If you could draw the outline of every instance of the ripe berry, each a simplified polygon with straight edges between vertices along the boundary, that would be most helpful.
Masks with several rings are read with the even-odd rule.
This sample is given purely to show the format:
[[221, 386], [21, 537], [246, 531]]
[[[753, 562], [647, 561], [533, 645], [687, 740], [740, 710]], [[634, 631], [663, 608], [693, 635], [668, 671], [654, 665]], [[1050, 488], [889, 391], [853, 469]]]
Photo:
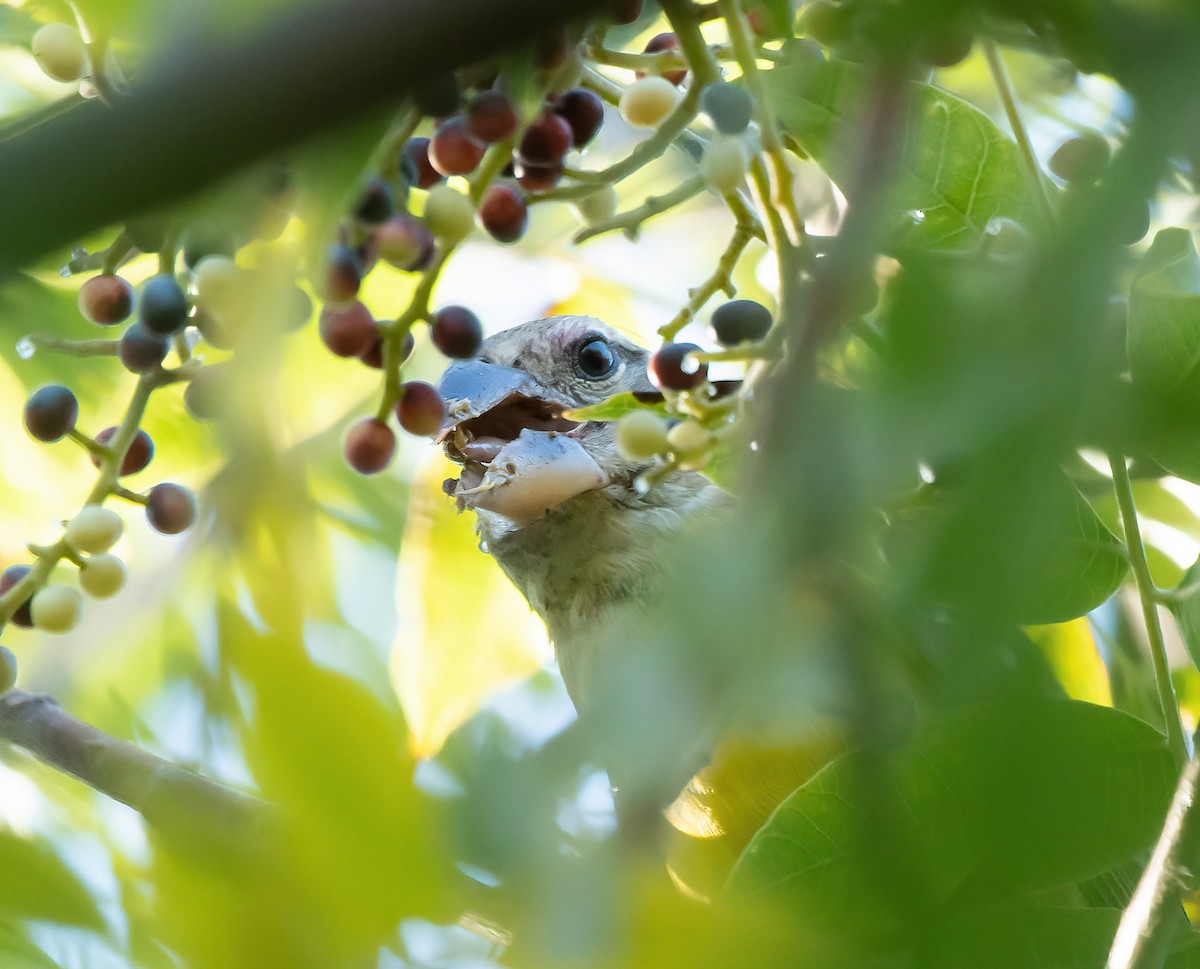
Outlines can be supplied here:
[[528, 208], [522, 195], [508, 186], [502, 185], [492, 185], [486, 191], [481, 201], [478, 214], [481, 225], [496, 240], [503, 243], [516, 242], [524, 233], [528, 224]]
[[102, 599], [111, 597], [120, 591], [124, 586], [127, 574], [125, 566], [121, 559], [108, 553], [89, 556], [79, 573], [79, 583], [84, 592], [93, 598]]
[[1064, 141], [1050, 158], [1048, 165], [1051, 172], [1071, 184], [1091, 184], [1099, 178], [1107, 167], [1111, 157], [1111, 148], [1107, 140], [1097, 132], [1088, 131]]
[[8, 692], [15, 686], [18, 670], [16, 656], [6, 647], [0, 646], [0, 696]]
[[389, 218], [393, 211], [393, 201], [391, 191], [385, 182], [378, 178], [373, 178], [366, 184], [355, 205], [353, 212], [356, 219], [363, 223], [374, 225], [382, 222]]
[[59, 440], [74, 429], [78, 415], [78, 402], [73, 393], [63, 385], [48, 385], [37, 390], [27, 401], [24, 412], [25, 425], [30, 435], [37, 440], [48, 443]]
[[90, 554], [106, 552], [118, 541], [123, 531], [123, 521], [116, 512], [98, 505], [89, 505], [80, 511], [66, 526], [65, 537], [69, 545], [78, 552]]
[[378, 473], [386, 468], [391, 462], [395, 449], [395, 435], [386, 423], [374, 418], [366, 418], [349, 427], [344, 443], [344, 453], [348, 464], [355, 470], [365, 475]]
[[128, 318], [134, 306], [134, 291], [128, 282], [119, 276], [111, 274], [96, 275], [86, 281], [79, 291], [77, 299], [79, 311], [89, 321], [102, 325], [111, 325], [119, 323]]
[[519, 186], [528, 193], [535, 194], [550, 190], [556, 186], [562, 175], [564, 167], [560, 164], [549, 166], [535, 166], [518, 162], [514, 170]]
[[326, 306], [322, 309], [319, 319], [319, 334], [326, 347], [338, 357], [358, 357], [367, 351], [379, 335], [378, 325], [367, 307], [360, 301], [356, 300], [348, 305], [339, 307]]
[[[136, 473], [144, 469], [152, 460], [154, 453], [154, 445], [152, 440], [146, 432], [139, 429], [125, 454], [118, 473], [123, 476]], [[110, 427], [103, 430], [96, 435], [95, 439], [98, 444], [107, 445], [116, 433], [117, 428]], [[90, 459], [98, 469], [101, 463], [100, 458], [93, 454]]]
[[185, 326], [188, 312], [188, 302], [183, 290], [172, 275], [161, 274], [150, 278], [143, 287], [140, 306], [140, 322], [150, 332], [165, 336], [176, 333]]
[[[651, 54], [679, 50], [679, 43], [678, 38], [674, 33], [666, 32], [652, 37], [647, 43], [644, 49], [644, 53]], [[663, 71], [661, 77], [673, 85], [680, 85], [688, 74], [686, 70]]]
[[707, 364], [699, 363], [688, 355], [701, 349], [697, 346], [689, 343], [671, 343], [663, 346], [651, 356], [648, 368], [649, 379], [656, 387], [662, 390], [683, 391], [692, 389], [703, 383], [707, 376]]
[[655, 127], [674, 109], [680, 98], [679, 93], [672, 83], [662, 77], [648, 76], [636, 81], [622, 92], [619, 103], [619, 109], [622, 116], [629, 124], [641, 127]]
[[400, 399], [396, 403], [395, 411], [401, 427], [409, 433], [418, 436], [431, 437], [439, 432], [446, 418], [445, 406], [438, 391], [430, 384], [420, 381], [409, 381], [402, 386]]
[[172, 483], [160, 483], [150, 490], [146, 507], [147, 520], [154, 529], [165, 534], [177, 534], [184, 531], [194, 523], [197, 511], [195, 497], [189, 489]]
[[463, 119], [457, 117], [448, 121], [436, 130], [430, 142], [428, 152], [429, 161], [436, 170], [444, 176], [469, 174], [477, 168], [485, 152], [485, 146], [470, 134]]
[[340, 243], [335, 243], [327, 249], [322, 294], [326, 299], [335, 302], [346, 302], [354, 299], [359, 291], [364, 270], [362, 261], [356, 251]]
[[[360, 356], [360, 360], [366, 365], [375, 369], [382, 369], [384, 361], [384, 339], [382, 335], [375, 340], [369, 349]], [[415, 340], [411, 331], [405, 334], [400, 350], [400, 358], [398, 362], [402, 365], [410, 357], [415, 347]]]
[[415, 106], [425, 115], [436, 118], [448, 117], [458, 110], [461, 94], [458, 84], [452, 73], [444, 73], [423, 74], [414, 85], [412, 95]]
[[710, 322], [713, 335], [721, 346], [732, 347], [744, 342], [756, 342], [762, 340], [768, 333], [773, 322], [773, 317], [769, 310], [758, 302], [747, 299], [737, 299], [726, 303], [716, 309], [712, 315]]
[[82, 606], [82, 599], [78, 590], [69, 586], [55, 585], [42, 588], [33, 597], [31, 604], [31, 616], [35, 627], [46, 632], [57, 633], [66, 633], [75, 627], [78, 623]]
[[500, 141], [513, 135], [519, 126], [520, 119], [511, 101], [501, 92], [493, 90], [487, 90], [477, 93], [468, 103], [466, 111], [466, 125], [470, 134], [480, 142], [488, 144]]
[[224, 369], [219, 365], [209, 365], [196, 372], [184, 390], [183, 401], [186, 408], [195, 420], [206, 421], [214, 420], [221, 414], [227, 390], [223, 385]]
[[401, 160], [402, 172], [409, 184], [426, 191], [445, 177], [431, 164], [429, 157], [430, 139], [425, 137], [412, 137], [405, 145]]
[[431, 326], [431, 338], [438, 350], [446, 356], [455, 359], [466, 359], [472, 357], [478, 352], [482, 339], [482, 328], [479, 318], [470, 310], [462, 306], [452, 305], [444, 307], [435, 314]]
[[555, 106], [554, 111], [565, 119], [572, 130], [572, 143], [575, 148], [581, 148], [593, 139], [603, 122], [604, 113], [603, 102], [598, 95], [588, 89], [577, 88], [568, 91], [561, 97]]
[[715, 139], [709, 144], [700, 160], [700, 171], [707, 186], [721, 195], [727, 195], [736, 191], [742, 183], [746, 173], [746, 158], [740, 139], [729, 137]]
[[[30, 570], [30, 566], [20, 564], [7, 567], [0, 575], [0, 595], [4, 594], [21, 580]], [[30, 602], [28, 598], [16, 609], [11, 619], [13, 624], [23, 628], [31, 628], [33, 624], [30, 607]]]
[[552, 166], [560, 164], [564, 156], [573, 143], [573, 129], [566, 119], [550, 111], [544, 111], [538, 119], [527, 128], [521, 140], [518, 151], [518, 159], [527, 165], [540, 166]]
[[611, 185], [605, 185], [575, 202], [575, 207], [583, 220], [590, 224], [602, 221], [611, 217], [615, 214], [619, 201], [615, 188]]
[[651, 410], [639, 409], [626, 414], [617, 422], [615, 430], [615, 443], [622, 456], [631, 461], [644, 461], [668, 449], [666, 422], [658, 415]]
[[374, 241], [379, 257], [389, 264], [404, 271], [413, 272], [426, 268], [432, 259], [435, 247], [433, 235], [425, 224], [405, 211], [393, 216], [374, 230]]
[[743, 89], [733, 84], [717, 81], [705, 86], [701, 93], [700, 104], [702, 109], [709, 117], [719, 132], [730, 135], [739, 134], [747, 128], [752, 116], [753, 105], [750, 98]]
[[77, 81], [86, 73], [88, 65], [86, 48], [77, 29], [64, 23], [52, 23], [40, 27], [33, 35], [31, 43], [32, 52], [41, 70], [52, 79], [63, 82]]
[[449, 243], [457, 243], [469, 234], [474, 223], [474, 208], [471, 202], [466, 196], [447, 185], [438, 185], [430, 190], [427, 197], [424, 213], [425, 223], [434, 236]]
[[123, 333], [118, 345], [118, 355], [125, 368], [134, 373], [144, 373], [159, 367], [168, 353], [169, 347], [167, 340], [163, 337], [146, 329], [140, 322], [134, 322]]

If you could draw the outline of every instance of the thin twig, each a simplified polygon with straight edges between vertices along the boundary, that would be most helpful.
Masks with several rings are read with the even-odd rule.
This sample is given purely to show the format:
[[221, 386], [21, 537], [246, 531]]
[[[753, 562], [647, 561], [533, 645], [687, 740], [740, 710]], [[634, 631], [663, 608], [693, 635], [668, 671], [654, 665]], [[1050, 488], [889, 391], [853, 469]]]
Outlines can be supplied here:
[[118, 354], [119, 340], [113, 339], [101, 339], [79, 340], [65, 339], [42, 333], [32, 333], [25, 338], [36, 348], [78, 357], [110, 356]]
[[687, 179], [670, 191], [661, 195], [648, 197], [641, 205], [603, 220], [598, 221], [579, 230], [573, 238], [573, 243], [578, 244], [600, 235], [616, 230], [622, 230], [629, 238], [636, 238], [639, 229], [648, 220], [683, 203], [704, 190], [704, 181], [698, 174]]

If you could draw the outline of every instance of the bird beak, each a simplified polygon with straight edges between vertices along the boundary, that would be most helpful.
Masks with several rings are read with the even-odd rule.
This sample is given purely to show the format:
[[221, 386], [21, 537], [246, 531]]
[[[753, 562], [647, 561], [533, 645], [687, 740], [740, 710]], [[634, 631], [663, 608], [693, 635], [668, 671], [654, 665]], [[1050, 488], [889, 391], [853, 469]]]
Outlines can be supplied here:
[[555, 395], [524, 371], [474, 359], [454, 362], [445, 370], [437, 386], [447, 409], [447, 422], [438, 441], [443, 440], [459, 424], [482, 415], [498, 407], [506, 401], [518, 396], [538, 400], [552, 400]]

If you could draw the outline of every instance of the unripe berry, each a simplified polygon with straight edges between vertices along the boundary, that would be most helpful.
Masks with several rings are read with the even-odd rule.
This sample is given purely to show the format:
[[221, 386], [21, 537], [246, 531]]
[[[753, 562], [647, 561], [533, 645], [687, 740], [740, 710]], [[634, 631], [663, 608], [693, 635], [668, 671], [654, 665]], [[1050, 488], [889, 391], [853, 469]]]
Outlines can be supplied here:
[[194, 523], [197, 511], [195, 497], [189, 489], [172, 483], [160, 483], [150, 490], [146, 507], [146, 515], [151, 526], [161, 533], [174, 535], [184, 531]]
[[1074, 184], [1092, 184], [1103, 174], [1111, 158], [1111, 148], [1107, 140], [1097, 132], [1088, 131], [1064, 141], [1053, 154], [1048, 163], [1050, 171], [1065, 181]]
[[698, 346], [688, 343], [669, 343], [662, 347], [652, 355], [648, 368], [648, 377], [655, 386], [663, 390], [681, 391], [693, 389], [703, 383], [707, 377], [708, 365], [696, 361], [689, 355], [700, 350]]
[[826, 47], [832, 47], [849, 40], [853, 35], [853, 12], [848, 8], [827, 0], [810, 0], [801, 10], [798, 22], [798, 28], [801, 33]]
[[[680, 47], [677, 35], [671, 32], [665, 32], [652, 37], [644, 47], [644, 53], [651, 54], [672, 51], [678, 51]], [[682, 83], [688, 74], [686, 70], [663, 71], [661, 77], [670, 83], [677, 86]]]
[[501, 92], [494, 90], [486, 90], [478, 93], [469, 101], [466, 111], [466, 126], [470, 134], [480, 142], [488, 144], [500, 141], [513, 135], [519, 126], [520, 119], [511, 101]]
[[733, 135], [739, 134], [747, 128], [752, 116], [753, 104], [746, 92], [736, 85], [720, 81], [716, 81], [705, 86], [701, 93], [700, 104], [703, 111], [707, 114], [718, 131], [724, 134]]
[[680, 98], [679, 92], [671, 82], [662, 77], [648, 76], [636, 81], [622, 92], [619, 103], [619, 111], [628, 124], [640, 127], [656, 127], [676, 106]]
[[247, 273], [239, 267], [233, 259], [222, 255], [209, 255], [198, 261], [193, 270], [192, 289], [197, 307], [217, 316], [227, 318], [236, 314], [242, 307], [247, 296], [248, 286]]
[[346, 306], [326, 306], [321, 311], [318, 328], [321, 339], [331, 352], [340, 357], [359, 357], [369, 349], [379, 335], [378, 325], [371, 313], [361, 301], [356, 300]]
[[400, 397], [395, 408], [397, 417], [402, 428], [409, 433], [418, 436], [433, 436], [439, 432], [445, 420], [446, 414], [444, 404], [436, 388], [427, 383], [419, 381], [408, 381], [402, 388]]
[[78, 590], [72, 587], [63, 585], [53, 585], [42, 588], [34, 595], [31, 604], [31, 614], [34, 626], [41, 630], [52, 633], [66, 633], [75, 627], [78, 623], [82, 606], [82, 599]]
[[424, 213], [425, 223], [434, 236], [449, 243], [457, 243], [469, 234], [474, 223], [474, 208], [471, 202], [465, 195], [446, 185], [438, 185], [430, 190], [427, 197]]
[[110, 509], [95, 505], [89, 505], [80, 511], [66, 526], [65, 537], [68, 544], [79, 553], [96, 554], [106, 552], [119, 540], [123, 530], [123, 522], [119, 515]]
[[522, 195], [506, 185], [490, 185], [482, 198], [478, 213], [481, 225], [496, 240], [503, 243], [513, 243], [522, 237], [528, 225], [528, 208]]
[[124, 331], [118, 345], [118, 355], [125, 368], [134, 373], [144, 373], [159, 367], [167, 355], [169, 348], [166, 338], [151, 332], [139, 322], [134, 322]]
[[936, 28], [921, 37], [917, 45], [917, 55], [926, 63], [933, 67], [946, 68], [959, 64], [970, 54], [974, 39], [972, 32], [962, 24], [950, 23]]
[[431, 339], [438, 350], [446, 356], [455, 359], [466, 359], [472, 357], [478, 352], [482, 339], [482, 327], [479, 318], [470, 310], [463, 306], [451, 305], [443, 308], [436, 313], [431, 323]]
[[391, 462], [395, 449], [395, 435], [385, 423], [374, 418], [366, 418], [354, 424], [348, 429], [344, 444], [344, 451], [347, 462], [353, 469], [364, 475], [375, 474], [385, 469]]
[[763, 339], [770, 330], [773, 320], [772, 315], [768, 309], [756, 301], [745, 299], [731, 300], [717, 308], [712, 315], [710, 322], [712, 332], [717, 342], [726, 347], [732, 347], [745, 342], [757, 342]]
[[176, 333], [186, 325], [188, 306], [186, 294], [172, 275], [161, 274], [151, 278], [144, 284], [140, 305], [140, 321], [147, 330], [161, 336], [166, 336]]
[[471, 136], [462, 117], [449, 120], [435, 131], [428, 148], [429, 161], [434, 168], [443, 175], [465, 175], [474, 171], [482, 160], [486, 146]]
[[727, 195], [736, 191], [742, 183], [746, 173], [746, 160], [743, 147], [738, 138], [725, 137], [714, 140], [705, 150], [700, 162], [700, 170], [707, 186], [721, 195]]
[[217, 222], [208, 221], [190, 225], [183, 237], [183, 262], [189, 270], [194, 269], [201, 260], [211, 256], [219, 256], [230, 259], [234, 257], [238, 247], [233, 230], [227, 225]]
[[[152, 440], [144, 430], [139, 429], [126, 452], [118, 473], [123, 476], [136, 473], [144, 469], [152, 460], [154, 453], [154, 445]], [[116, 433], [117, 428], [109, 427], [98, 433], [95, 438], [96, 442], [106, 446]], [[90, 459], [98, 469], [101, 463], [100, 458], [93, 454]]]
[[395, 215], [374, 230], [375, 245], [380, 258], [396, 268], [410, 272], [420, 271], [428, 266], [432, 259], [435, 247], [433, 235], [425, 224], [406, 211]]
[[0, 646], [0, 696], [14, 688], [17, 679], [18, 667], [15, 655], [7, 647]]
[[200, 369], [187, 384], [183, 396], [184, 406], [197, 421], [212, 421], [221, 414], [227, 393], [227, 388], [223, 386], [224, 370], [220, 365], [210, 365]]
[[108, 598], [118, 593], [124, 586], [127, 575], [125, 566], [121, 559], [109, 552], [88, 557], [79, 573], [79, 585], [87, 595], [99, 599]]
[[666, 422], [657, 414], [649, 410], [639, 409], [624, 415], [617, 423], [615, 429], [615, 443], [622, 456], [631, 461], [644, 461], [667, 450], [668, 446]]
[[27, 401], [24, 412], [25, 425], [30, 435], [37, 440], [48, 443], [59, 440], [74, 429], [78, 415], [78, 402], [73, 393], [63, 385], [48, 385], [37, 390]]
[[667, 440], [673, 451], [683, 455], [692, 454], [708, 446], [711, 441], [711, 434], [705, 427], [695, 420], [687, 419], [671, 427], [667, 434]]
[[421, 189], [426, 190], [443, 180], [444, 176], [431, 164], [429, 157], [430, 138], [422, 137], [412, 137], [405, 145], [401, 160], [401, 170], [409, 184]]
[[597, 94], [585, 88], [575, 88], [564, 93], [554, 107], [555, 112], [566, 120], [572, 131], [572, 143], [574, 148], [581, 148], [591, 141], [603, 123], [604, 113], [603, 102]]
[[616, 190], [611, 184], [607, 184], [575, 202], [575, 206], [580, 216], [585, 222], [590, 224], [603, 221], [613, 216], [616, 212], [619, 200]]
[[65, 23], [54, 23], [42, 26], [33, 35], [31, 43], [32, 52], [41, 70], [52, 79], [62, 82], [78, 81], [86, 72], [88, 65], [86, 48], [77, 29]]
[[[30, 570], [30, 566], [22, 564], [8, 566], [0, 575], [0, 595], [4, 594], [28, 574]], [[11, 619], [13, 624], [23, 628], [31, 628], [33, 624], [30, 609], [30, 602], [28, 598], [16, 609]]]
[[80, 312], [89, 321], [102, 325], [111, 325], [119, 323], [128, 318], [134, 307], [134, 291], [128, 282], [119, 276], [111, 274], [101, 274], [88, 279], [79, 290], [77, 301]]

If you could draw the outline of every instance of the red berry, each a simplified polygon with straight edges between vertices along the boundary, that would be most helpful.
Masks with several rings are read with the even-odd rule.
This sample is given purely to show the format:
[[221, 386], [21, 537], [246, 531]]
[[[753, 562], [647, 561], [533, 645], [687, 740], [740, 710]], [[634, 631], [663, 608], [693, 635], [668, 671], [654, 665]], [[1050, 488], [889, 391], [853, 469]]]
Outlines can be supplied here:
[[194, 523], [197, 512], [195, 497], [189, 489], [172, 483], [161, 483], [150, 490], [146, 507], [147, 519], [154, 529], [165, 534], [177, 534], [183, 532]]
[[48, 385], [37, 390], [27, 401], [24, 412], [25, 426], [32, 437], [43, 442], [55, 442], [74, 430], [78, 414], [78, 403], [74, 394], [63, 385]]
[[463, 306], [451, 305], [443, 308], [436, 313], [431, 324], [431, 338], [437, 349], [447, 357], [458, 359], [470, 358], [478, 352], [482, 339], [482, 328], [479, 318], [471, 311]]
[[323, 295], [329, 300], [335, 302], [346, 302], [354, 299], [358, 292], [364, 272], [362, 260], [356, 251], [338, 242], [327, 249], [324, 277]]
[[465, 175], [474, 171], [482, 159], [485, 149], [484, 145], [471, 136], [462, 117], [455, 117], [438, 128], [430, 142], [428, 152], [429, 160], [433, 167], [443, 175]]
[[395, 449], [395, 436], [391, 429], [383, 422], [374, 418], [366, 418], [349, 427], [344, 443], [344, 451], [347, 462], [355, 470], [363, 474], [373, 474], [384, 470], [391, 462]]
[[[152, 439], [144, 430], [139, 429], [125, 453], [118, 473], [123, 476], [136, 473], [144, 469], [153, 458], [155, 449]], [[95, 440], [98, 444], [107, 445], [117, 431], [117, 427], [110, 427], [103, 430], [96, 435]], [[99, 468], [101, 463], [100, 458], [94, 454], [90, 456], [93, 465]]]
[[707, 376], [708, 365], [687, 359], [689, 354], [700, 350], [699, 346], [689, 343], [670, 343], [657, 350], [651, 358], [648, 369], [648, 375], [651, 382], [660, 389], [677, 391], [690, 390], [702, 384]]
[[423, 137], [412, 137], [405, 145], [401, 160], [402, 172], [410, 184], [422, 189], [428, 189], [442, 180], [444, 176], [434, 168], [429, 158], [430, 139]]
[[320, 337], [328, 349], [338, 357], [358, 357], [367, 351], [379, 335], [378, 325], [368, 309], [361, 301], [357, 300], [347, 306], [337, 307], [325, 306], [321, 312], [318, 325]]
[[420, 271], [428, 266], [434, 255], [435, 245], [433, 235], [424, 223], [407, 212], [400, 212], [376, 228], [374, 234], [375, 248], [381, 258], [390, 265], [402, 270], [411, 272]]
[[565, 93], [555, 106], [555, 112], [565, 119], [573, 131], [573, 147], [580, 148], [590, 142], [602, 125], [604, 114], [603, 102], [598, 95], [588, 89], [578, 88]]
[[[657, 35], [650, 39], [644, 48], [644, 52], [649, 54], [680, 50], [678, 38], [673, 32], [665, 32]], [[676, 85], [681, 84], [687, 74], [686, 70], [663, 71], [661, 76]]]
[[166, 356], [169, 348], [167, 339], [146, 329], [140, 322], [134, 322], [124, 331], [118, 345], [118, 354], [123, 365], [132, 373], [144, 373], [159, 367]]
[[514, 170], [518, 184], [527, 192], [533, 194], [548, 191], [556, 186], [562, 175], [563, 171], [562, 164], [547, 166], [529, 165], [519, 161]]
[[[383, 358], [384, 340], [382, 334], [360, 358], [365, 365], [377, 369], [381, 369], [384, 362]], [[399, 363], [403, 364], [411, 355], [415, 346], [415, 340], [411, 331], [405, 335], [401, 346]]]
[[[0, 595], [4, 594], [30, 571], [30, 566], [21, 564], [7, 567], [0, 576]], [[14, 625], [24, 628], [32, 628], [33, 623], [30, 609], [32, 597], [28, 597], [17, 609], [13, 615], [11, 621]]]
[[445, 420], [446, 414], [444, 404], [438, 391], [430, 384], [419, 381], [409, 381], [403, 385], [395, 410], [401, 427], [410, 434], [426, 437], [438, 434]]
[[134, 304], [134, 291], [128, 282], [118, 275], [105, 274], [93, 277], [85, 282], [78, 293], [78, 307], [83, 316], [92, 322], [102, 325], [112, 325], [124, 321], [131, 314]]
[[478, 211], [480, 223], [489, 234], [499, 242], [509, 243], [517, 241], [524, 233], [528, 224], [528, 208], [522, 195], [510, 187], [503, 185], [492, 185], [485, 192]]
[[550, 111], [546, 111], [532, 124], [528, 127], [520, 143], [518, 154], [519, 160], [525, 164], [537, 166], [551, 166], [560, 165], [565, 154], [571, 147], [574, 135], [570, 124], [562, 117]]
[[500, 141], [513, 135], [519, 126], [520, 119], [512, 103], [504, 94], [494, 90], [485, 90], [475, 95], [466, 106], [466, 126], [470, 134], [479, 141], [488, 144]]

